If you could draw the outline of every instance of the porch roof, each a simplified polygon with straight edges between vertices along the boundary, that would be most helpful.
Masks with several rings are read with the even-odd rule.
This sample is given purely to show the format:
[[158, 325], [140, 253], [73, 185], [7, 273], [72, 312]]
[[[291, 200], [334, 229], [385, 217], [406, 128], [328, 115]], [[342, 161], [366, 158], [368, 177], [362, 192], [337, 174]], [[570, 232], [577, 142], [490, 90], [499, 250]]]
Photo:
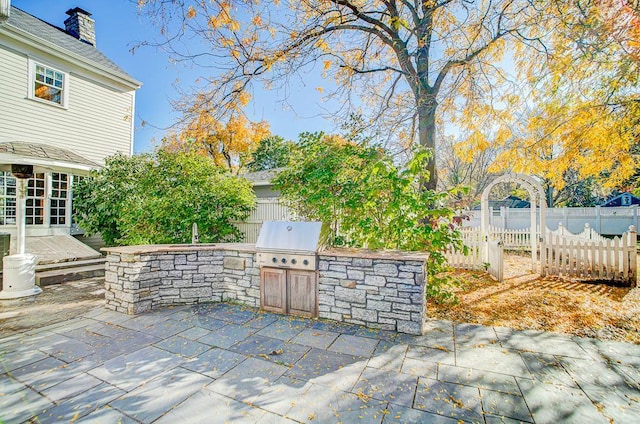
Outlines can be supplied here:
[[11, 142], [0, 143], [0, 170], [7, 170], [9, 165], [14, 164], [22, 164], [33, 165], [39, 169], [69, 171], [87, 171], [101, 167], [94, 162], [68, 150], [48, 145], [33, 143], [15, 141]]

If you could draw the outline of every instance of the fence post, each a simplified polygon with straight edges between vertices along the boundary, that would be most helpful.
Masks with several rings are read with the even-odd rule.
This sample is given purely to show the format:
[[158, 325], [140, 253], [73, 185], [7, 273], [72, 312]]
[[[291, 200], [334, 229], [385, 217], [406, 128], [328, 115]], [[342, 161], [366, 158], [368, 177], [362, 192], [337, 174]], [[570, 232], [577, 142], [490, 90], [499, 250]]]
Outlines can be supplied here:
[[596, 225], [596, 231], [598, 234], [602, 234], [601, 221], [601, 206], [599, 205], [598, 204], [595, 208], [596, 215], [595, 219]]
[[501, 223], [501, 227], [503, 228], [507, 228], [507, 208], [506, 208], [503, 206], [501, 206], [500, 209]]
[[630, 252], [630, 277], [631, 287], [638, 287], [637, 276], [637, 234], [636, 227], [632, 225], [629, 228], [629, 235], [628, 239], [631, 247]]
[[588, 236], [588, 240], [592, 240], [594, 238], [593, 235], [593, 231], [590, 227], [590, 225], [587, 221], [584, 225], [584, 230], [583, 230], [586, 236], [587, 238]]

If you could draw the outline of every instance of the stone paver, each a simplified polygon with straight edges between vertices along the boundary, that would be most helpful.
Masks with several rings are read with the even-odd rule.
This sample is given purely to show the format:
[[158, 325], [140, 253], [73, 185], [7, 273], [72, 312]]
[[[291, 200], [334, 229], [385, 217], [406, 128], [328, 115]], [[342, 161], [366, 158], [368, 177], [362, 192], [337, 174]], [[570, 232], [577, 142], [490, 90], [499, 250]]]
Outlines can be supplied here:
[[483, 420], [483, 413], [479, 388], [446, 382], [421, 377], [418, 384], [416, 396], [413, 404], [414, 408], [469, 422], [479, 422]]
[[142, 422], [150, 422], [158, 418], [187, 399], [192, 395], [202, 390], [206, 386], [211, 383], [212, 379], [201, 374], [181, 368], [175, 368], [111, 402], [110, 406], [121, 411]]
[[354, 325], [287, 317], [229, 304], [207, 304], [166, 308], [133, 317], [98, 308], [70, 320], [0, 338], [0, 423], [42, 422], [143, 423], [228, 423], [353, 423], [439, 423], [476, 422], [488, 424], [520, 422], [543, 423], [617, 423], [640, 422], [640, 346], [537, 332], [429, 320], [425, 335], [415, 336], [368, 329]]
[[352, 390], [358, 394], [379, 400], [385, 400], [391, 403], [411, 407], [414, 400], [418, 377], [410, 375], [367, 367], [360, 377], [358, 382]]
[[338, 337], [328, 349], [329, 350], [335, 352], [358, 356], [367, 357], [371, 356], [375, 350], [379, 342], [379, 339], [374, 339], [352, 335], [345, 335], [343, 334]]

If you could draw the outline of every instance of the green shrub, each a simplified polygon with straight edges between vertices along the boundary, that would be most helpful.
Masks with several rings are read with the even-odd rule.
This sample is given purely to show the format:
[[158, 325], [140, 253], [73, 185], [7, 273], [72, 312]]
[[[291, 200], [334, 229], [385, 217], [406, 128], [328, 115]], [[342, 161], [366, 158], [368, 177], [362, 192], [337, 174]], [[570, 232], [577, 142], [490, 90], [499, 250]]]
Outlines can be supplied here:
[[431, 153], [423, 149], [416, 149], [407, 164], [401, 168], [395, 164], [392, 157], [382, 149], [363, 143], [355, 143], [321, 133], [304, 133], [301, 137], [287, 169], [280, 172], [274, 183], [280, 191], [286, 204], [307, 219], [323, 222], [328, 245], [428, 252], [427, 268], [429, 292], [438, 297], [447, 297], [449, 280], [441, 274], [448, 268], [444, 252], [451, 245], [463, 249], [459, 232], [452, 223], [454, 213], [451, 209], [441, 206], [450, 192], [438, 192], [426, 189], [424, 183], [428, 177], [426, 165]]
[[100, 233], [108, 245], [187, 243], [191, 241], [192, 224], [197, 222], [201, 242], [239, 241], [241, 233], [231, 222], [244, 220], [255, 206], [255, 198], [250, 183], [243, 179], [231, 175], [215, 165], [210, 158], [192, 153], [171, 153], [160, 151], [154, 154], [137, 155], [132, 157], [117, 155], [108, 158], [105, 165], [101, 170], [93, 172], [74, 189], [74, 204], [79, 225], [89, 233]]

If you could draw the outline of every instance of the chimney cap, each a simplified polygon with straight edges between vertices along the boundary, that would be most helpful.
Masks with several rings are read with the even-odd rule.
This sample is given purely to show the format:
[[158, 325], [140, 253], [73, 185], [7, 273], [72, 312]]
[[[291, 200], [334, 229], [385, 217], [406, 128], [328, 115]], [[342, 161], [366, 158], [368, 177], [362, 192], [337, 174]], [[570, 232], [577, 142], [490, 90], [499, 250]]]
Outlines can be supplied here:
[[77, 13], [83, 14], [89, 16], [92, 14], [79, 7], [75, 7], [75, 8], [67, 10], [66, 13], [67, 15], [71, 16]]

